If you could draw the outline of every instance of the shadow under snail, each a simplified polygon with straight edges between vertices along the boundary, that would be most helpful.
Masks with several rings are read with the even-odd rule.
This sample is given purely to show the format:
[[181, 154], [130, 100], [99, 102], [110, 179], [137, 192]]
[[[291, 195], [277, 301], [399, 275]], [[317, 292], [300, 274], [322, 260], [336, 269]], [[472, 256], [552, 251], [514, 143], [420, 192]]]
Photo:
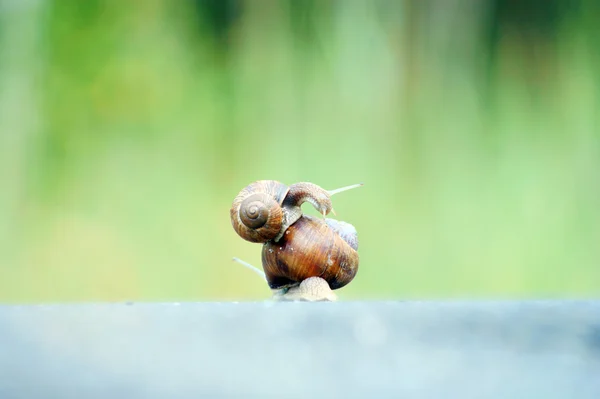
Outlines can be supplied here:
[[[262, 243], [262, 261], [263, 271], [237, 258], [234, 260], [252, 269], [263, 277], [273, 292], [273, 298], [277, 300], [331, 301], [338, 299], [332, 291], [350, 283], [357, 273], [359, 260], [357, 231], [351, 224], [326, 217], [329, 213], [335, 214], [330, 197], [337, 193], [362, 186], [357, 184], [334, 190], [326, 190], [315, 184], [306, 182], [297, 183], [289, 186], [275, 180], [261, 180], [252, 183], [240, 191], [234, 200], [230, 212], [231, 223], [234, 229], [241, 238], [254, 243]], [[312, 204], [318, 212], [323, 215], [323, 219], [302, 214], [301, 206], [305, 202]]]

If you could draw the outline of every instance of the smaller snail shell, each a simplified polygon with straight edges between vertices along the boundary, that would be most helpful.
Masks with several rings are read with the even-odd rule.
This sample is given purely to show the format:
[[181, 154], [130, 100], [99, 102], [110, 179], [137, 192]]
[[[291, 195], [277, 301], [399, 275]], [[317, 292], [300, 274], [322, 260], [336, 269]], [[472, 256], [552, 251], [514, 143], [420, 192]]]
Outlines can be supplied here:
[[231, 223], [234, 229], [239, 236], [248, 241], [256, 243], [264, 243], [276, 237], [280, 232], [284, 223], [285, 216], [281, 207], [282, 202], [289, 190], [288, 186], [277, 181], [271, 180], [262, 180], [252, 183], [240, 191], [234, 200], [230, 212]]
[[274, 294], [273, 299], [280, 301], [292, 301], [315, 302], [334, 302], [338, 299], [336, 294], [331, 289], [326, 281], [319, 277], [309, 277], [301, 282], [298, 286], [291, 287], [288, 289], [276, 290]]
[[[271, 289], [278, 289], [296, 286], [309, 277], [320, 277], [326, 281], [332, 290], [340, 288], [348, 284], [355, 276], [358, 270], [359, 256], [355, 249], [342, 235], [355, 235], [355, 231], [350, 224], [331, 223], [336, 227], [334, 229], [324, 220], [305, 215], [288, 228], [279, 242], [268, 242], [263, 246], [262, 261], [266, 279]], [[340, 235], [336, 230], [341, 230], [344, 234]], [[356, 238], [352, 243], [358, 243]]]

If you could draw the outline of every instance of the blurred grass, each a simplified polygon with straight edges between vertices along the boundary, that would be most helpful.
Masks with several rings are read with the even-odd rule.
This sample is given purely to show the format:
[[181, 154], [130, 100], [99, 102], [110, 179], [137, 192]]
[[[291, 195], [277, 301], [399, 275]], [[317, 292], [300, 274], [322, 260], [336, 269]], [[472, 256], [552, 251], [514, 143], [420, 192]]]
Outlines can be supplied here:
[[310, 180], [328, 189], [363, 181], [366, 186], [338, 196], [334, 203], [339, 218], [354, 224], [359, 231], [361, 264], [357, 278], [339, 293], [344, 298], [592, 296], [600, 292], [600, 184], [599, 75], [593, 2], [580, 1], [581, 8], [562, 15], [555, 35], [533, 35], [533, 43], [521, 31], [506, 29], [494, 47], [485, 38], [491, 22], [486, 2], [433, 0], [415, 10], [415, 2], [306, 2], [305, 7], [286, 1], [245, 2], [228, 35], [220, 35], [191, 1], [79, 2], [0, 0], [0, 302], [40, 301], [262, 299], [270, 296], [267, 287], [256, 276], [230, 262], [234, 255], [260, 266], [260, 246], [239, 240], [230, 226], [228, 211], [235, 194], [249, 182], [273, 178], [288, 183]]

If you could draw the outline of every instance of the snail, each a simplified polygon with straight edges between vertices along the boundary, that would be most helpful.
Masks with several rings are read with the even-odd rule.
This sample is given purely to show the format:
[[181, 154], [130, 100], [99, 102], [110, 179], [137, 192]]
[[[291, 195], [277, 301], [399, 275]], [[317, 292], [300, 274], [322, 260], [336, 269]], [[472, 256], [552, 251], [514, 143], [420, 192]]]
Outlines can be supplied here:
[[[335, 215], [331, 202], [331, 196], [342, 191], [362, 186], [363, 183], [328, 191], [312, 183], [303, 182], [288, 186], [276, 181], [261, 180], [250, 184], [239, 193], [234, 200], [230, 213], [232, 225], [239, 236], [250, 242], [263, 243], [261, 260], [263, 271], [237, 258], [233, 259], [258, 273], [267, 283], [273, 292], [273, 298], [277, 300], [334, 301], [338, 298], [332, 291], [347, 285], [355, 276], [358, 269], [358, 241], [356, 229], [351, 224], [326, 217], [330, 212]], [[301, 205], [305, 202], [309, 202], [323, 215], [323, 219], [302, 214]]]
[[263, 243], [273, 240], [278, 243], [288, 227], [295, 223], [302, 215], [301, 205], [305, 202], [311, 203], [320, 214], [324, 217], [331, 213], [335, 214], [331, 201], [331, 196], [340, 192], [362, 186], [362, 183], [352, 185], [333, 190], [326, 190], [315, 184], [308, 182], [295, 183], [289, 186], [274, 180], [260, 180], [250, 184], [240, 191], [234, 200], [230, 210], [230, 216], [232, 225], [237, 234], [242, 238], [253, 243]]
[[268, 284], [271, 289], [284, 289], [298, 285], [305, 279], [309, 277], [321, 277], [328, 283], [331, 289], [338, 289], [348, 284], [354, 277], [357, 271], [359, 258], [357, 253], [358, 243], [356, 231], [352, 225], [332, 219], [321, 220], [304, 214], [298, 221], [289, 227], [279, 242], [268, 241], [262, 248], [262, 262]]
[[348, 223], [327, 218], [324, 220], [303, 214], [295, 223], [288, 228], [279, 242], [270, 241], [264, 244], [262, 250], [263, 271], [235, 257], [234, 260], [250, 268], [262, 277], [273, 291], [273, 299], [283, 301], [334, 301], [338, 299], [333, 291], [350, 283], [356, 275], [359, 263], [357, 234], [355, 227]]

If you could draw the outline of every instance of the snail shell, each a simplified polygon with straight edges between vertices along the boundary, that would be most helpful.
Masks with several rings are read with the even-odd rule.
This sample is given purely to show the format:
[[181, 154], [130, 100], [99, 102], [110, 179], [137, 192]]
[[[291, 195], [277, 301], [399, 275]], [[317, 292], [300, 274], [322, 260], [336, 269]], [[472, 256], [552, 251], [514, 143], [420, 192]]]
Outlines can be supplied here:
[[320, 277], [326, 281], [333, 290], [343, 287], [353, 280], [358, 270], [359, 256], [357, 252], [358, 244], [356, 231], [352, 225], [331, 219], [322, 220], [304, 214], [286, 230], [279, 242], [269, 241], [263, 246], [262, 255], [262, 262], [267, 282], [271, 289], [279, 289], [298, 286], [301, 282], [311, 277]]
[[284, 214], [281, 205], [289, 190], [288, 186], [280, 182], [273, 180], [260, 180], [250, 184], [240, 191], [234, 200], [230, 211], [230, 215], [232, 226], [239, 236], [248, 241], [256, 243], [266, 242], [277, 237], [282, 229], [284, 222]]

